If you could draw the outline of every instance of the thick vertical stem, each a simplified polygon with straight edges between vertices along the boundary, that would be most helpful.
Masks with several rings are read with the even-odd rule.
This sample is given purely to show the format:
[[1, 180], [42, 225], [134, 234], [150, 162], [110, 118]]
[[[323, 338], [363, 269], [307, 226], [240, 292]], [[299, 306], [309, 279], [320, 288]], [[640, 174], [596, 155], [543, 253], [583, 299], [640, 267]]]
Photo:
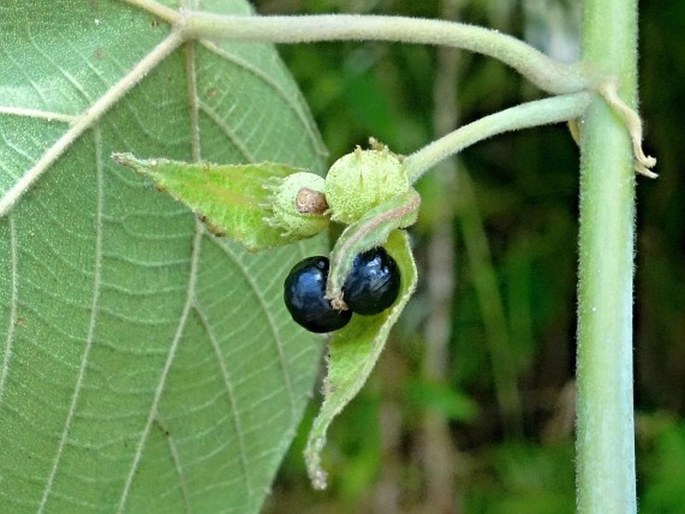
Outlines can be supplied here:
[[[591, 104], [581, 122], [580, 232], [577, 383], [578, 387], [577, 466], [578, 512], [615, 512], [628, 513], [636, 511], [632, 352], [632, 310], [635, 215], [634, 208], [635, 182], [630, 141], [625, 127], [617, 115], [602, 101], [598, 99]], [[584, 0], [583, 58], [605, 76], [618, 79], [620, 95], [630, 104], [634, 104], [636, 95], [636, 62], [637, 0]]]

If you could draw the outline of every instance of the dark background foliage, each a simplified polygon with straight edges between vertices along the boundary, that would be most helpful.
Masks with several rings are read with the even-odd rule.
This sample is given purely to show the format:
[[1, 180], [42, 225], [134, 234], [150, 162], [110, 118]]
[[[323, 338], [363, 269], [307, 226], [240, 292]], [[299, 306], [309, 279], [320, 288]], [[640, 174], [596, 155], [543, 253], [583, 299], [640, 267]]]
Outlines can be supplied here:
[[[332, 487], [323, 494], [310, 489], [301, 459], [302, 441], [314, 411], [313, 405], [274, 487], [266, 512], [334, 513], [353, 512], [456, 512], [557, 513], [574, 511], [573, 438], [578, 152], [564, 125], [501, 136], [466, 149], [454, 162], [431, 173], [419, 183], [424, 199], [420, 223], [411, 231], [421, 272], [420, 289], [402, 319], [367, 387], [333, 426], [326, 456]], [[685, 64], [685, 2], [642, 2], [640, 17], [640, 109], [646, 123], [646, 148], [658, 158], [657, 181], [638, 176], [635, 311], [635, 390], [640, 508], [645, 514], [685, 511], [685, 462], [685, 260], [685, 192], [679, 162], [684, 112]], [[332, 43], [281, 47], [281, 53], [300, 84], [330, 150], [331, 161], [374, 136], [399, 153], [410, 153], [445, 131], [521, 101], [539, 98], [542, 94], [500, 63], [479, 56], [411, 45]], [[436, 0], [417, 2], [405, 0], [262, 0], [256, 4], [262, 14], [352, 12], [451, 18], [492, 27], [522, 38], [560, 59], [574, 59], [578, 52], [579, 3], [571, 0]]]

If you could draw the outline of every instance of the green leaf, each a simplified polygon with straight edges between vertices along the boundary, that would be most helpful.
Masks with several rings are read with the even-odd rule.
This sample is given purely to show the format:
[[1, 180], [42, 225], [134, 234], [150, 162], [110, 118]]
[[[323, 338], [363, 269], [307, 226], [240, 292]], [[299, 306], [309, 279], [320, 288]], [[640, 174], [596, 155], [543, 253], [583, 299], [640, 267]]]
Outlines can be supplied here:
[[[0, 110], [0, 512], [135, 512], [257, 513], [296, 428], [313, 385], [322, 351], [322, 339], [296, 327], [282, 304], [282, 282], [289, 267], [305, 256], [324, 252], [328, 242], [322, 237], [253, 256], [226, 238], [214, 238], [186, 207], [150, 187], [148, 180], [122, 169], [108, 156], [124, 151], [179, 160], [233, 163], [276, 161], [321, 172], [322, 145], [299, 92], [271, 45], [182, 42], [162, 19], [138, 6], [160, 7], [156, 2], [45, 0], [30, 1], [0, 1], [1, 66]], [[210, 1], [201, 6], [229, 13], [250, 13], [246, 1]]]
[[401, 273], [401, 287], [399, 297], [393, 307], [375, 316], [364, 316], [354, 315], [349, 325], [334, 333], [329, 345], [328, 362], [328, 370], [323, 389], [324, 398], [320, 410], [311, 427], [304, 453], [309, 475], [313, 486], [318, 489], [325, 489], [327, 476], [321, 465], [321, 453], [325, 447], [327, 430], [332, 421], [356, 395], [364, 384], [374, 367], [383, 349], [390, 330], [397, 320], [416, 287], [417, 272], [406, 234], [402, 231], [394, 231], [388, 238], [385, 248], [396, 261]]
[[166, 191], [192, 209], [216, 236], [227, 235], [251, 251], [267, 249], [291, 243], [302, 238], [296, 235], [284, 233], [284, 229], [270, 225], [267, 220], [274, 213], [269, 206], [273, 192], [270, 186], [274, 181], [282, 180], [300, 169], [280, 163], [263, 162], [254, 164], [222, 165], [207, 163], [190, 163], [165, 159], [140, 160], [128, 153], [112, 155], [116, 162], [132, 168], [141, 174], [149, 176], [160, 190]]

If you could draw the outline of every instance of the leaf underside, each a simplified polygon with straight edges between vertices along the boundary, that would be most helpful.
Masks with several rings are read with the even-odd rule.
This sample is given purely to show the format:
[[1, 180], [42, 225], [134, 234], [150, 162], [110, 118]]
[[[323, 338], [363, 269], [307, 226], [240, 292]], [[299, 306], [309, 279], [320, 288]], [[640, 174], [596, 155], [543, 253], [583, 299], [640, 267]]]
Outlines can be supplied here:
[[[5, 198], [42, 161], [46, 169], [0, 220], [0, 512], [257, 512], [293, 435], [313, 383], [322, 349], [321, 339], [296, 327], [282, 305], [282, 281], [287, 270], [302, 257], [326, 251], [323, 237], [251, 256], [230, 240], [213, 238], [187, 208], [151, 188], [145, 179], [119, 167], [108, 157], [114, 152], [228, 163], [275, 161], [321, 171], [323, 153], [319, 137], [295, 85], [271, 46], [196, 42], [180, 45], [128, 86], [119, 82], [170, 37], [170, 27], [143, 10], [121, 1], [13, 0], [0, 3], [0, 67], [0, 199]], [[195, 2], [191, 7], [226, 13], [249, 13], [246, 1]], [[92, 107], [121, 87], [128, 87], [111, 105], [94, 114]], [[76, 136], [60, 153], [54, 150], [69, 133]], [[72, 132], [85, 120], [83, 132]]]

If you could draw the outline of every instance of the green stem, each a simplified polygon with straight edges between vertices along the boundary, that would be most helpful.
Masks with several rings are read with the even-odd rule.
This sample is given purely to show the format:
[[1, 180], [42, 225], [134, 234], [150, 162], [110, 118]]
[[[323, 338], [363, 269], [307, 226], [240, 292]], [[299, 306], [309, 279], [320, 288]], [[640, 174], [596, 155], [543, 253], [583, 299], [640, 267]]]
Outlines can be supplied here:
[[451, 46], [494, 57], [515, 69], [543, 90], [558, 94], [577, 92], [588, 88], [594, 83], [581, 64], [566, 64], [555, 61], [529, 45], [515, 38], [490, 29], [450, 21], [392, 16], [356, 15], [258, 16], [220, 15], [196, 11], [182, 11], [182, 15], [177, 24], [179, 29], [189, 38], [221, 39], [281, 43], [296, 43], [341, 40], [369, 41], [373, 40]]
[[[635, 177], [633, 171], [631, 142], [620, 117], [601, 100], [595, 99], [581, 120], [581, 152], [577, 385], [577, 466], [578, 512], [636, 512], [636, 499], [633, 400], [632, 341], [632, 316]], [[635, 105], [636, 87], [637, 0], [585, 0], [584, 5], [583, 42], [583, 58], [601, 72], [617, 79], [621, 96], [630, 104]]]
[[587, 107], [592, 97], [590, 93], [585, 92], [572, 94], [557, 96], [518, 105], [492, 114], [479, 119], [456, 130], [420, 149], [406, 158], [405, 164], [410, 181], [414, 183], [427, 171], [440, 162], [470, 145], [494, 135], [509, 131], [536, 126], [566, 121], [580, 117]]

